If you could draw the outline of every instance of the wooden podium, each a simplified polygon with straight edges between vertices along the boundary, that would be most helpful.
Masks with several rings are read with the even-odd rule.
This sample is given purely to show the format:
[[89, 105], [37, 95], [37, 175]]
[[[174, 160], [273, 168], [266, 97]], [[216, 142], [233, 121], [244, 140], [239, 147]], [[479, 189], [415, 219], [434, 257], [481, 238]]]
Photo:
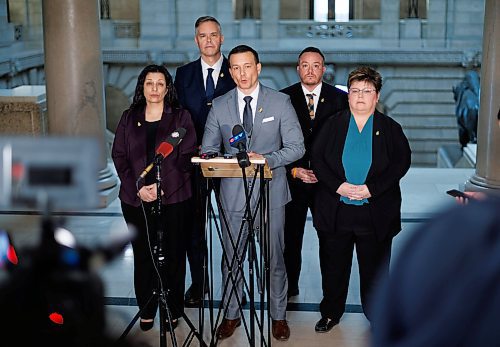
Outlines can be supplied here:
[[[209, 178], [233, 178], [242, 177], [242, 171], [238, 163], [236, 158], [227, 159], [222, 157], [218, 157], [210, 159], [202, 159], [198, 157], [192, 157], [192, 163], [200, 165], [204, 177]], [[257, 177], [260, 177], [259, 166], [264, 164], [264, 178], [268, 179], [272, 179], [272, 172], [264, 159], [250, 159], [251, 165], [244, 169], [247, 177], [254, 177], [256, 170], [257, 172]]]

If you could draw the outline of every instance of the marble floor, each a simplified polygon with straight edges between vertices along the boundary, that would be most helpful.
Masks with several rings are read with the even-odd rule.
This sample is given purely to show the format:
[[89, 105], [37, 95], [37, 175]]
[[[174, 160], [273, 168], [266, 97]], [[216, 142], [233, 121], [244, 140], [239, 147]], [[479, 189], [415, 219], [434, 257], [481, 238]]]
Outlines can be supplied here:
[[[288, 342], [281, 342], [271, 339], [271, 344], [291, 346], [306, 346], [310, 347], [332, 345], [339, 347], [366, 347], [370, 345], [370, 327], [361, 310], [359, 294], [359, 281], [355, 255], [354, 257], [346, 311], [339, 324], [326, 334], [315, 333], [314, 325], [319, 318], [319, 303], [322, 297], [318, 253], [318, 243], [316, 234], [309, 218], [306, 227], [303, 254], [303, 270], [300, 282], [300, 295], [289, 300], [287, 316], [291, 330], [291, 336]], [[453, 203], [453, 199], [444, 194], [446, 190], [459, 187], [475, 172], [470, 169], [420, 169], [412, 168], [402, 182], [403, 202], [403, 230], [395, 239], [393, 245], [393, 260], [397, 260], [401, 247], [421, 223], [425, 221], [441, 208]], [[108, 327], [111, 333], [119, 337], [137, 313], [133, 284], [133, 270], [132, 251], [129, 245], [112, 260], [96, 270], [104, 285]], [[92, 249], [107, 246], [118, 235], [123, 237], [127, 232], [121, 213], [117, 199], [104, 209], [66, 213], [54, 213], [52, 218], [61, 219], [65, 228], [71, 231], [80, 245]], [[40, 241], [40, 215], [37, 211], [18, 208], [0, 210], [0, 228], [8, 230], [17, 248], [36, 247]], [[140, 342], [140, 346], [160, 346], [160, 331], [157, 317], [154, 329], [147, 332], [141, 332], [136, 323], [126, 337]], [[214, 279], [214, 300], [221, 300], [219, 268], [221, 251], [219, 243], [214, 237], [213, 247]], [[220, 346], [248, 346], [248, 339], [244, 330], [241, 326], [232, 337], [219, 343]], [[175, 331], [176, 345], [199, 345], [196, 337], [190, 344], [184, 340], [191, 330], [186, 321], [182, 321]], [[210, 344], [210, 311], [205, 309], [205, 327], [203, 331], [203, 342]], [[186, 315], [191, 323], [198, 327], [200, 319], [198, 309], [186, 309]], [[186, 277], [186, 285], [190, 284], [189, 272]], [[172, 345], [169, 334], [167, 345]], [[248, 304], [244, 314], [249, 313]]]

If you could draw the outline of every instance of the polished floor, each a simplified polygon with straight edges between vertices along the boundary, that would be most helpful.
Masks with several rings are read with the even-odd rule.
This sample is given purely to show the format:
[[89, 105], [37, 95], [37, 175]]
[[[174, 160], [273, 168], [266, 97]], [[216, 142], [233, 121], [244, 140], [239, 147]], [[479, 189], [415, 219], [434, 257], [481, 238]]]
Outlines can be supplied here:
[[[315, 347], [333, 345], [339, 347], [370, 347], [370, 325], [361, 311], [359, 293], [359, 282], [356, 259], [354, 257], [346, 311], [339, 324], [328, 333], [320, 334], [314, 332], [314, 325], [320, 317], [318, 306], [322, 296], [318, 254], [318, 241], [310, 219], [306, 228], [303, 253], [303, 268], [300, 283], [300, 295], [291, 299], [288, 306], [287, 317], [291, 330], [291, 336], [288, 342], [280, 342], [272, 339], [268, 342], [274, 345], [299, 346]], [[403, 200], [403, 231], [395, 238], [393, 246], [393, 259], [397, 259], [401, 246], [421, 223], [442, 207], [453, 202], [444, 192], [465, 182], [474, 172], [469, 169], [412, 169], [402, 182]], [[121, 335], [137, 313], [133, 285], [133, 272], [132, 249], [128, 246], [110, 262], [102, 265], [97, 271], [104, 284], [108, 327], [111, 333], [117, 337]], [[122, 217], [118, 201], [113, 201], [108, 207], [94, 211], [86, 211], [67, 213], [54, 213], [53, 218], [63, 218], [65, 227], [74, 234], [78, 244], [93, 249], [110, 244], [116, 235], [126, 235], [126, 227]], [[0, 227], [9, 231], [17, 248], [36, 247], [40, 241], [40, 216], [37, 211], [18, 208], [0, 210]], [[160, 346], [160, 331], [157, 317], [154, 329], [142, 333], [137, 322], [126, 336], [142, 346]], [[199, 345], [198, 338], [188, 334], [192, 331], [185, 320], [181, 321], [173, 336], [167, 335], [167, 345]], [[214, 299], [217, 304], [221, 297], [219, 268], [221, 251], [216, 236], [212, 245], [214, 270]], [[221, 346], [248, 346], [249, 342], [244, 328], [240, 326], [232, 337], [217, 344]], [[211, 312], [206, 308], [204, 315], [203, 341], [208, 345], [211, 340]], [[195, 309], [187, 309], [186, 314], [189, 321], [200, 333], [199, 324], [200, 318], [199, 311]], [[245, 311], [246, 316], [249, 312], [247, 304]], [[186, 337], [194, 339], [190, 342], [186, 341]], [[186, 282], [189, 286], [189, 272]], [[215, 320], [218, 311], [214, 310]]]

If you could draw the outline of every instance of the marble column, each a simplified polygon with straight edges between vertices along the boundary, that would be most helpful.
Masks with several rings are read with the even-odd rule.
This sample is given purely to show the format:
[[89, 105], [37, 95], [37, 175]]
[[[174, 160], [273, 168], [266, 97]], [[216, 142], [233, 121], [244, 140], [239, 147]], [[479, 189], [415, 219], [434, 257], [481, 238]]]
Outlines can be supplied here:
[[106, 139], [103, 68], [100, 42], [98, 0], [44, 0], [42, 5], [43, 23], [47, 105], [49, 123], [49, 135], [64, 136], [76, 136], [95, 137], [99, 142], [101, 147], [99, 187], [101, 198], [101, 205], [106, 205], [117, 197], [117, 188], [118, 180], [112, 169], [112, 164], [109, 160], [109, 151]]
[[497, 0], [485, 0], [485, 17], [483, 33], [483, 46], [481, 71], [480, 102], [478, 124], [478, 137], [477, 148], [476, 169], [475, 173], [466, 184], [466, 189], [475, 191], [482, 190], [500, 190], [500, 122], [497, 117], [500, 106], [500, 2]]

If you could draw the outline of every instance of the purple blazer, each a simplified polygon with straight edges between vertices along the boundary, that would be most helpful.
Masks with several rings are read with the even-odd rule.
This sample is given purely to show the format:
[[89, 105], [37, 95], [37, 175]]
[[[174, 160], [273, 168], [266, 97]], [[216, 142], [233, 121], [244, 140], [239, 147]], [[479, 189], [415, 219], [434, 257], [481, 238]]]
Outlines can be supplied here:
[[[161, 168], [162, 179], [161, 188], [164, 193], [162, 200], [163, 205], [181, 202], [188, 199], [192, 196], [191, 179], [192, 170], [191, 159], [196, 147], [196, 136], [191, 116], [187, 110], [178, 108], [174, 109], [166, 105], [156, 134], [156, 148], [177, 128], [182, 127], [186, 129], [186, 135], [178, 146], [162, 161]], [[143, 179], [136, 188], [136, 180], [147, 165], [146, 143], [145, 108], [124, 111], [122, 115], [116, 131], [112, 149], [112, 158], [121, 182], [119, 194], [120, 201], [136, 207], [140, 205], [140, 200], [136, 193], [144, 184]]]

